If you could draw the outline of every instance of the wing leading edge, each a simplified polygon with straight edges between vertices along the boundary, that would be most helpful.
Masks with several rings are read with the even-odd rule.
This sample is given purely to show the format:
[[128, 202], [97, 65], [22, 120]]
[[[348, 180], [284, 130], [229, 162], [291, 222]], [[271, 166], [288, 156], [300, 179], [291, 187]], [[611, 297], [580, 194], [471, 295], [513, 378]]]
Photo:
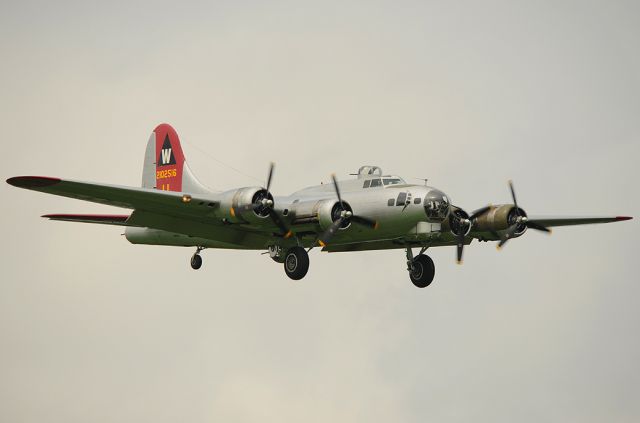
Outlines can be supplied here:
[[632, 217], [626, 216], [616, 216], [612, 217], [530, 217], [528, 221], [546, 227], [553, 227], [566, 226], [590, 224], [606, 223], [630, 220], [632, 219]]

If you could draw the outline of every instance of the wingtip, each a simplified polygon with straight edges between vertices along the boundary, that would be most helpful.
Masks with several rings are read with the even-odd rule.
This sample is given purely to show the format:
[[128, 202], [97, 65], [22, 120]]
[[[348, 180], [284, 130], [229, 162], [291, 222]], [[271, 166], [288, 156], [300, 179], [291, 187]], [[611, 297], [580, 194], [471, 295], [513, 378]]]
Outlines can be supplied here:
[[34, 188], [44, 187], [54, 185], [62, 181], [61, 179], [52, 177], [34, 176], [19, 176], [15, 177], [7, 178], [6, 183], [16, 187], [29, 189]]
[[615, 216], [615, 221], [624, 221], [633, 219], [633, 217], [629, 216], [617, 216], [616, 218]]

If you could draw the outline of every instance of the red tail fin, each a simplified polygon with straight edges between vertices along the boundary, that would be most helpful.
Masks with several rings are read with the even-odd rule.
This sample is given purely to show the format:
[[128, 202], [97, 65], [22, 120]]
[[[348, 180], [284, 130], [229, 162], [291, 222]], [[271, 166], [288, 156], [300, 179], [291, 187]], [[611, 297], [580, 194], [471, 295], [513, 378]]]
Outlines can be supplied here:
[[163, 123], [155, 128], [147, 144], [143, 169], [142, 187], [162, 190], [182, 192], [201, 193], [210, 192], [195, 177], [190, 170], [185, 158], [177, 133], [169, 124]]
[[153, 131], [152, 138], [155, 134], [155, 187], [160, 190], [177, 191], [182, 191], [183, 172], [185, 160], [178, 136], [175, 130], [169, 124], [160, 124]]

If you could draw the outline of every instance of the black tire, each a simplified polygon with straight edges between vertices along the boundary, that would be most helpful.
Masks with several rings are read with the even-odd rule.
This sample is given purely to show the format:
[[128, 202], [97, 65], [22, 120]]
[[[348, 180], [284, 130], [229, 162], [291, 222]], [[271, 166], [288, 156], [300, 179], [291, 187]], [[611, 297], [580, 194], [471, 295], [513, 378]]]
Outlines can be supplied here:
[[309, 266], [309, 258], [305, 249], [301, 247], [293, 247], [287, 251], [284, 261], [284, 270], [288, 277], [294, 280], [300, 280], [307, 274]]
[[197, 270], [201, 268], [202, 264], [203, 261], [201, 256], [198, 254], [194, 254], [192, 257], [190, 262], [192, 269]]
[[409, 272], [412, 283], [419, 288], [424, 288], [430, 285], [434, 278], [435, 274], [435, 266], [433, 261], [428, 255], [421, 254], [414, 259], [412, 265], [413, 269]]

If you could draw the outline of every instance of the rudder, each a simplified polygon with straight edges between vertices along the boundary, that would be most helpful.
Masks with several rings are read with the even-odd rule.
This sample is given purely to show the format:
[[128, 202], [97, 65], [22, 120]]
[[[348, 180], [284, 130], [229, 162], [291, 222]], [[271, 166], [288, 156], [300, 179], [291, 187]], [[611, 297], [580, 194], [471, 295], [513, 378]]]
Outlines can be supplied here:
[[163, 190], [181, 192], [204, 193], [209, 192], [195, 177], [188, 166], [185, 159], [178, 135], [172, 126], [163, 122], [154, 129], [147, 144], [143, 168], [142, 187]]

